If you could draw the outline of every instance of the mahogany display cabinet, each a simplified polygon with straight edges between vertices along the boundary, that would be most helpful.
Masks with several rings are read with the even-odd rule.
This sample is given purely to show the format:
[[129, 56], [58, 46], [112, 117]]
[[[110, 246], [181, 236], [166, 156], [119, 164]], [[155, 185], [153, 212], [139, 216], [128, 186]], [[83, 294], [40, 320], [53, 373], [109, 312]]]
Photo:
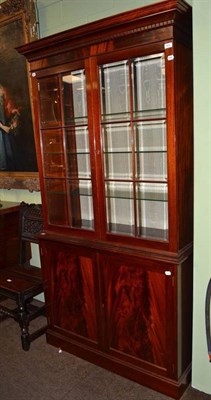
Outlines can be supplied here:
[[47, 333], [48, 343], [175, 398], [180, 398], [190, 380], [191, 366], [193, 215], [193, 134], [192, 95], [192, 24], [191, 7], [181, 0], [169, 0], [122, 13], [35, 41], [18, 49], [28, 60], [31, 79], [36, 144], [44, 217], [44, 230], [40, 237], [40, 248], [49, 326]]

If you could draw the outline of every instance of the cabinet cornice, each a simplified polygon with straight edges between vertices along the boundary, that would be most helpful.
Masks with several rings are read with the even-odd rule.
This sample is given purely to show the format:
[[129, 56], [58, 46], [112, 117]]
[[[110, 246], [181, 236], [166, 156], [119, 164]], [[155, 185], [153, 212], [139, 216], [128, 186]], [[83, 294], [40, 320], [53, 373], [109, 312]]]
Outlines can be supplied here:
[[[26, 57], [29, 62], [33, 61], [65, 52], [75, 48], [94, 45], [98, 43], [104, 42], [149, 31], [151, 32], [155, 30], [172, 26], [177, 30], [183, 32], [183, 35], [178, 35], [190, 45], [192, 40], [191, 29], [191, 8], [182, 0], [169, 0], [115, 15], [58, 33], [28, 44], [18, 47], [17, 50]], [[56, 39], [56, 47], [55, 44], [55, 37]]]

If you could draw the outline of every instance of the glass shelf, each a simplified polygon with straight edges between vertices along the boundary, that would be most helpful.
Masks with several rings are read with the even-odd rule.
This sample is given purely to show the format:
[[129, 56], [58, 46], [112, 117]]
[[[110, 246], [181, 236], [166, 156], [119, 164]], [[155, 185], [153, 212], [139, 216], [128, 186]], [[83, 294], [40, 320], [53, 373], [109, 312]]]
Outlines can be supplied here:
[[143, 110], [137, 110], [133, 112], [133, 119], [136, 120], [146, 120], [161, 119], [166, 118], [166, 108], [158, 108], [160, 109], [155, 108], [157, 109]]
[[[168, 230], [160, 229], [153, 229], [151, 228], [141, 227], [137, 229], [137, 237], [145, 239], [159, 240], [166, 241], [168, 240]], [[107, 225], [107, 230], [109, 233], [128, 236], [133, 237], [135, 236], [135, 226], [133, 225], [128, 225], [120, 224], [110, 223], [108, 224]]]
[[102, 122], [106, 123], [111, 122], [117, 122], [126, 121], [130, 121], [130, 113], [126, 112], [122, 112], [124, 113], [116, 113], [102, 114], [101, 117], [102, 118]]
[[88, 155], [91, 154], [87, 151], [82, 152], [84, 151], [77, 152], [79, 151], [72, 152], [74, 151], [67, 151], [66, 153], [69, 155], [75, 156], [76, 155]]
[[[149, 197], [137, 197], [136, 200], [149, 201], [168, 202], [167, 201], [169, 200], [167, 199], [163, 199], [162, 197], [158, 198], [153, 198], [153, 193], [151, 196], [149, 193]], [[130, 197], [126, 195], [124, 196], [125, 195], [117, 196], [118, 195], [114, 196], [110, 195], [105, 197], [108, 199], [108, 198], [111, 199], [123, 199], [127, 200], [129, 199], [133, 199], [133, 197]]]
[[83, 117], [79, 117], [66, 119], [64, 122], [64, 127], [75, 127], [73, 128], [87, 126], [88, 122], [88, 118], [85, 116]]
[[168, 239], [168, 229], [157, 229], [153, 228], [141, 227], [139, 230], [138, 236], [144, 238], [148, 238], [156, 240], [160, 240], [167, 241]]
[[[162, 150], [140, 150], [134, 151], [135, 154], [152, 153], [168, 153], [166, 152], [168, 151], [160, 149]], [[107, 154], [132, 154], [132, 151], [124, 151], [118, 150], [120, 151], [105, 151], [102, 153]], [[88, 154], [86, 153], [75, 153], [78, 154]]]
[[[133, 111], [132, 118], [135, 121], [142, 121], [148, 120], [150, 121], [162, 119], [166, 118], [166, 108], [158, 108], [160, 109], [155, 108], [157, 109], [145, 110], [139, 110]], [[123, 112], [121, 113], [117, 113], [101, 114], [102, 123], [104, 124], [108, 123], [129, 122], [131, 119], [131, 114], [127, 112]]]

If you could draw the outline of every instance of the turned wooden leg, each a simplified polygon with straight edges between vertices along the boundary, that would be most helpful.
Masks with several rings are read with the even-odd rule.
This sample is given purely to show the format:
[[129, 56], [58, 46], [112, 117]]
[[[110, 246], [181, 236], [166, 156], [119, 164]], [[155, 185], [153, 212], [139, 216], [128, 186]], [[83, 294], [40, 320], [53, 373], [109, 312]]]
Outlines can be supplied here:
[[26, 307], [24, 303], [20, 302], [18, 305], [19, 323], [21, 330], [21, 335], [22, 347], [24, 351], [28, 351], [30, 347], [30, 341], [28, 327], [29, 324], [28, 323], [27, 312]]

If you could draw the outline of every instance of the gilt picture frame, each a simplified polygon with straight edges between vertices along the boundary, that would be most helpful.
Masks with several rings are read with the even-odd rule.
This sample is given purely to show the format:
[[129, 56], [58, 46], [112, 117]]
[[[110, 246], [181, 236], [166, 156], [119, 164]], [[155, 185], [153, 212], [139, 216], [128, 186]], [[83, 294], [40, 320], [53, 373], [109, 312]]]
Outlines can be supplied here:
[[28, 68], [25, 58], [17, 52], [16, 48], [31, 41], [38, 39], [38, 26], [37, 15], [34, 0], [6, 0], [0, 4], [0, 189], [26, 189], [32, 191], [40, 191], [34, 136], [33, 121], [33, 117], [31, 105], [31, 92]]

